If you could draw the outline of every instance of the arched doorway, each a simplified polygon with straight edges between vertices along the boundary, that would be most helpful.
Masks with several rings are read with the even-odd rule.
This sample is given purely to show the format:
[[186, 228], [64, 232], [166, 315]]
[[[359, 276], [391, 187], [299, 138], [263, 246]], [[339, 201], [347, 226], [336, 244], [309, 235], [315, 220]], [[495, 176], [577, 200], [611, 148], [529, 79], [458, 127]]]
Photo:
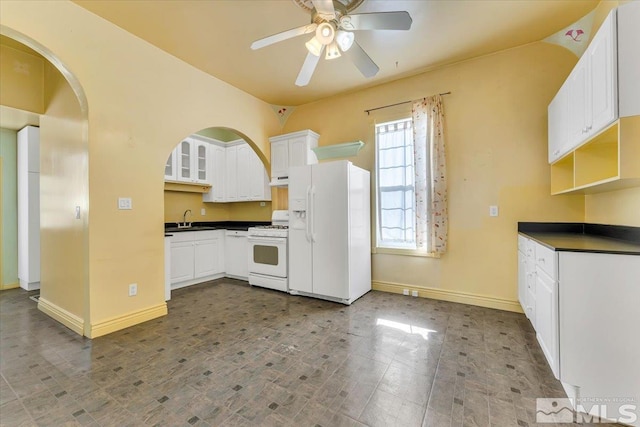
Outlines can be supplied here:
[[53, 53], [39, 43], [9, 28], [1, 27], [0, 44], [4, 60], [10, 59], [13, 66], [12, 70], [3, 74], [2, 86], [15, 89], [3, 94], [0, 119], [0, 126], [13, 133], [27, 125], [40, 127], [38, 173], [39, 199], [39, 239], [40, 253], [39, 268], [40, 290], [39, 309], [79, 334], [84, 334], [84, 327], [88, 314], [88, 180], [87, 101], [79, 82]]

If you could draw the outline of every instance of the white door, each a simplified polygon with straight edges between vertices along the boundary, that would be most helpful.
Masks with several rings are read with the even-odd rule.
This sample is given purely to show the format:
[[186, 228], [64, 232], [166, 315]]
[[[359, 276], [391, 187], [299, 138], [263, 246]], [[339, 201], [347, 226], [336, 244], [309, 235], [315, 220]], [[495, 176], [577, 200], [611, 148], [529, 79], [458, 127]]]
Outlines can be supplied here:
[[209, 144], [204, 142], [198, 142], [193, 145], [195, 146], [194, 153], [195, 153], [194, 160], [194, 168], [193, 166], [195, 182], [207, 184], [208, 182], [208, 167], [207, 169], [209, 151], [208, 148]]
[[289, 167], [296, 166], [303, 166], [308, 164], [308, 153], [309, 149], [308, 138], [305, 136], [299, 136], [301, 137], [296, 137], [289, 140], [289, 150], [288, 157]]
[[348, 163], [343, 161], [318, 164], [311, 166], [312, 174], [312, 185], [310, 203], [311, 220], [312, 224], [311, 232], [313, 243], [313, 293], [344, 299], [349, 299], [349, 273], [348, 238], [349, 232], [348, 209]]
[[557, 283], [548, 276], [545, 272], [538, 268], [536, 272], [536, 291], [535, 328], [538, 341], [556, 378], [559, 376], [559, 355], [558, 351], [559, 347], [558, 336], [558, 304]]
[[174, 181], [175, 181], [177, 177], [176, 166], [176, 150], [174, 149], [170, 154], [167, 160], [167, 162], [165, 166], [165, 180]]
[[248, 144], [245, 143], [237, 146], [237, 171], [236, 175], [237, 179], [237, 201], [246, 201], [250, 200], [251, 186], [251, 182], [256, 171], [251, 169], [254, 164], [251, 157], [255, 154], [252, 149]]
[[208, 239], [195, 242], [194, 247], [194, 277], [196, 278], [208, 276], [218, 273], [220, 270], [220, 263], [218, 258], [219, 246], [220, 242], [219, 239]]
[[225, 201], [232, 202], [238, 201], [237, 172], [237, 146], [226, 147], [225, 154]]
[[284, 140], [271, 143], [271, 175], [274, 179], [278, 177], [284, 177], [288, 176], [289, 159], [288, 148], [288, 140]]
[[568, 134], [568, 91], [565, 84], [556, 95], [548, 107], [548, 161], [552, 163], [564, 154], [569, 151]]
[[311, 186], [311, 167], [294, 167], [289, 170], [288, 204], [289, 208], [289, 288], [293, 291], [313, 293], [312, 276], [312, 246], [309, 233], [310, 225], [309, 199]]
[[569, 149], [575, 148], [580, 142], [584, 140], [587, 129], [586, 119], [587, 101], [588, 103], [587, 90], [588, 56], [584, 55], [579, 61], [569, 77], [568, 86], [568, 128]]
[[177, 152], [178, 154], [177, 160], [178, 166], [177, 173], [178, 171], [178, 177], [177, 177], [179, 181], [192, 182], [194, 177], [193, 176], [192, 164], [193, 152], [193, 145], [190, 140], [184, 140], [179, 144]]
[[193, 242], [171, 242], [171, 282], [172, 284], [195, 278], [194, 277], [194, 249]]
[[617, 60], [616, 49], [616, 35], [614, 22], [615, 14], [610, 14], [596, 34], [588, 49], [589, 61], [590, 101], [587, 111], [587, 126], [589, 135], [593, 135], [614, 121], [617, 116], [617, 76], [615, 64]]

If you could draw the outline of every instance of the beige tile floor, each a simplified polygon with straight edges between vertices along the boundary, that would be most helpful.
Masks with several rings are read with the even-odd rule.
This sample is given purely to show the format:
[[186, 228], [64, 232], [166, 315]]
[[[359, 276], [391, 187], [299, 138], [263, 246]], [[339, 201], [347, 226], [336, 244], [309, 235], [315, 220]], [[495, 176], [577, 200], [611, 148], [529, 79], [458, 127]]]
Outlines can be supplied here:
[[223, 279], [175, 291], [169, 305], [169, 315], [95, 340], [79, 337], [39, 311], [27, 292], [16, 290], [0, 292], [0, 425], [184, 426], [535, 426], [535, 397], [565, 397], [545, 361], [530, 324], [523, 315], [471, 306], [371, 291], [350, 307], [248, 286], [245, 282]]

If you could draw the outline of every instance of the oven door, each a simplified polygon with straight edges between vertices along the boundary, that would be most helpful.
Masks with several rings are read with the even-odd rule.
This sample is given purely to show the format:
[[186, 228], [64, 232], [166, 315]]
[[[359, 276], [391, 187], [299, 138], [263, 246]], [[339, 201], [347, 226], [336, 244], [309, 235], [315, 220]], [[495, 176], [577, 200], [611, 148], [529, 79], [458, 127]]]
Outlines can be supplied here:
[[249, 250], [249, 273], [259, 274], [284, 278], [287, 277], [287, 237], [276, 237], [248, 236]]

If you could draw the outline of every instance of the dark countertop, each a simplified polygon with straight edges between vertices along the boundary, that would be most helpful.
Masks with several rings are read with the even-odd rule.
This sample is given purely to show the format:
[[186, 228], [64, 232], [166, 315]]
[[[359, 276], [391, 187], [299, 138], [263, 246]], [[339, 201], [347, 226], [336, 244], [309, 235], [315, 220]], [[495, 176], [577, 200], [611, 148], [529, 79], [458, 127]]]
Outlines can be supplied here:
[[640, 227], [633, 227], [578, 223], [526, 223], [518, 222], [518, 232], [555, 251], [585, 252], [634, 255], [640, 255]]
[[168, 233], [191, 231], [220, 230], [242, 230], [246, 231], [250, 227], [261, 225], [269, 225], [271, 222], [259, 221], [222, 221], [220, 222], [193, 222], [191, 228], [178, 228], [177, 223], [165, 223], [165, 235]]

